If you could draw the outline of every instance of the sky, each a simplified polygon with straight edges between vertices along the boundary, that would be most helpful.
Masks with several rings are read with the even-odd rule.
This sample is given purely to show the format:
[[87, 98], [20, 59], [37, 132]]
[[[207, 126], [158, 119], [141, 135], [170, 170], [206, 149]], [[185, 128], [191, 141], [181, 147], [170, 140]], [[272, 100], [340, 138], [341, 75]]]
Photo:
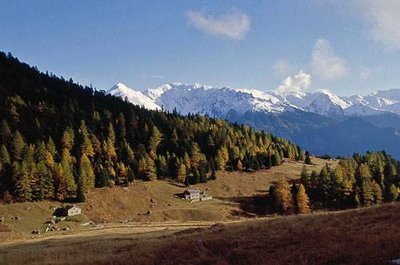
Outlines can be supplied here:
[[59, 1], [49, 0], [1, 0], [0, 5], [0, 50], [10, 52], [21, 60], [37, 67], [42, 71], [48, 71], [65, 78], [70, 78], [84, 85], [91, 84], [98, 89], [107, 90], [119, 81], [138, 90], [153, 88], [169, 82], [198, 83], [207, 85], [266, 90], [276, 89], [294, 91], [315, 91], [319, 89], [327, 89], [339, 95], [367, 94], [374, 91], [400, 87], [400, 0], [324, 0], [214, 1], [164, 0], [156, 1], [113, 1], [91, 0], [80, 1], [68, 0]]

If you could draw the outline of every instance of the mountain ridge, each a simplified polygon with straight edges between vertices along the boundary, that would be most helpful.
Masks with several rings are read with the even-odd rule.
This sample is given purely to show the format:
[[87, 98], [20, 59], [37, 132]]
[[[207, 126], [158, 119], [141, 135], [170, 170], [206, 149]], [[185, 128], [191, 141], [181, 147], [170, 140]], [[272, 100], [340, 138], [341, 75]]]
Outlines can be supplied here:
[[[392, 89], [385, 91], [379, 91], [366, 95], [357, 95], [346, 97], [340, 97], [327, 90], [321, 90], [313, 92], [292, 91], [288, 93], [276, 90], [264, 91], [253, 89], [235, 89], [224, 87], [214, 87], [197, 84], [191, 85], [180, 83], [172, 83], [163, 85], [154, 89], [150, 89], [140, 92], [161, 109], [171, 112], [176, 111], [184, 115], [190, 114], [201, 114], [243, 124], [281, 136], [297, 143], [303, 148], [317, 155], [350, 155], [355, 152], [387, 150], [396, 157], [400, 157], [400, 146], [396, 143], [400, 142], [400, 89]], [[110, 91], [111, 94], [119, 96], [115, 91]], [[132, 100], [132, 104], [138, 104]], [[139, 92], [134, 90], [133, 94]]]
[[[327, 90], [322, 89], [314, 92], [302, 92], [298, 91], [287, 93], [280, 92], [279, 90], [270, 90], [266, 91], [254, 89], [235, 89], [227, 87], [216, 87], [198, 84], [191, 85], [176, 82], [162, 85], [156, 88], [150, 89], [143, 91], [136, 90], [119, 83], [114, 86], [108, 91], [110, 94], [122, 97], [127, 97], [131, 103], [153, 109], [161, 109], [170, 110], [175, 109], [182, 114], [194, 113], [198, 113], [221, 117], [230, 111], [231, 109], [242, 114], [249, 110], [273, 113], [279, 113], [296, 109], [319, 114], [323, 116], [365, 116], [389, 113], [400, 114], [400, 89], [381, 90], [367, 95], [339, 96]], [[217, 111], [214, 109], [217, 107], [222, 108]], [[188, 107], [187, 104], [194, 105], [193, 107]], [[123, 87], [123, 91], [118, 87]]]

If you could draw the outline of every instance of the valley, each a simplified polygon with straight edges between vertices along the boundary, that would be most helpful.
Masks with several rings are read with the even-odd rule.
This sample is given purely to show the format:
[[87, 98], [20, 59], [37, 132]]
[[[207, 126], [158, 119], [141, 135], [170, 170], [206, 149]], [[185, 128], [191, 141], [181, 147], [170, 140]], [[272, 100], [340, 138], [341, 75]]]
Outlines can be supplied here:
[[[298, 178], [304, 163], [291, 161], [273, 169], [247, 173], [243, 172], [218, 172], [216, 180], [195, 185], [194, 187], [207, 191], [214, 199], [208, 201], [191, 203], [186, 200], [176, 197], [186, 189], [183, 185], [170, 181], [134, 182], [126, 190], [120, 187], [96, 189], [89, 193], [86, 203], [76, 204], [82, 208], [82, 216], [69, 222], [62, 222], [56, 225], [61, 228], [68, 226], [72, 230], [43, 233], [47, 224], [47, 219], [51, 217], [54, 211], [62, 203], [49, 201], [37, 202], [29, 202], [5, 205], [0, 205], [0, 217], [4, 217], [5, 221], [1, 224], [3, 228], [0, 234], [0, 239], [4, 242], [20, 239], [28, 239], [32, 237], [31, 232], [37, 229], [41, 230], [41, 236], [33, 235], [34, 239], [61, 234], [78, 234], [88, 230], [120, 226], [125, 227], [156, 224], [167, 226], [171, 224], [186, 224], [190, 226], [197, 222], [209, 224], [219, 222], [234, 221], [263, 216], [264, 214], [257, 214], [253, 204], [254, 196], [262, 196], [266, 194], [270, 185], [281, 177]], [[315, 165], [307, 166], [310, 170], [314, 169], [318, 171], [327, 163], [337, 163], [315, 158], [314, 161]], [[86, 227], [79, 225], [91, 221], [95, 223]], [[19, 220], [13, 220], [16, 216]]]

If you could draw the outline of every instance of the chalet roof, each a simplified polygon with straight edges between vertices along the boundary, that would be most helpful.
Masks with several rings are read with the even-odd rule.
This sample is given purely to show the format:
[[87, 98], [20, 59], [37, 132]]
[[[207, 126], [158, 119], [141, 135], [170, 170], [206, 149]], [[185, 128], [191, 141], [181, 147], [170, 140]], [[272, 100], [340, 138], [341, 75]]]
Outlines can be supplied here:
[[189, 188], [185, 191], [188, 193], [200, 193], [200, 190], [199, 189]]
[[69, 205], [63, 208], [66, 210], [68, 210], [74, 208], [80, 208], [75, 205]]

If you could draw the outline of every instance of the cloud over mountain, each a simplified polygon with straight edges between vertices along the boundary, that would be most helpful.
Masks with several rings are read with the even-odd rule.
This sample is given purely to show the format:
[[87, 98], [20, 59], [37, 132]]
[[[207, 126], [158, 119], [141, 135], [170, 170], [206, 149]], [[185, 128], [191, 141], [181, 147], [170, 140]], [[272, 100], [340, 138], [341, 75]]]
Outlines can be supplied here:
[[312, 73], [317, 77], [322, 80], [334, 80], [342, 78], [348, 74], [350, 70], [348, 64], [346, 60], [336, 55], [333, 50], [331, 46], [329, 41], [321, 38], [316, 41], [312, 54], [311, 59], [311, 65]]
[[305, 72], [301, 70], [297, 75], [287, 77], [282, 83], [276, 90], [278, 93], [283, 94], [287, 94], [299, 92], [301, 93], [305, 93], [311, 84], [311, 75], [306, 73]]
[[215, 36], [219, 36], [226, 37], [231, 39], [240, 40], [244, 38], [246, 34], [250, 29], [251, 21], [249, 16], [237, 10], [226, 13], [226, 14], [216, 17], [209, 15], [196, 11], [189, 11], [185, 12], [185, 14], [189, 24], [196, 29], [208, 34]]

